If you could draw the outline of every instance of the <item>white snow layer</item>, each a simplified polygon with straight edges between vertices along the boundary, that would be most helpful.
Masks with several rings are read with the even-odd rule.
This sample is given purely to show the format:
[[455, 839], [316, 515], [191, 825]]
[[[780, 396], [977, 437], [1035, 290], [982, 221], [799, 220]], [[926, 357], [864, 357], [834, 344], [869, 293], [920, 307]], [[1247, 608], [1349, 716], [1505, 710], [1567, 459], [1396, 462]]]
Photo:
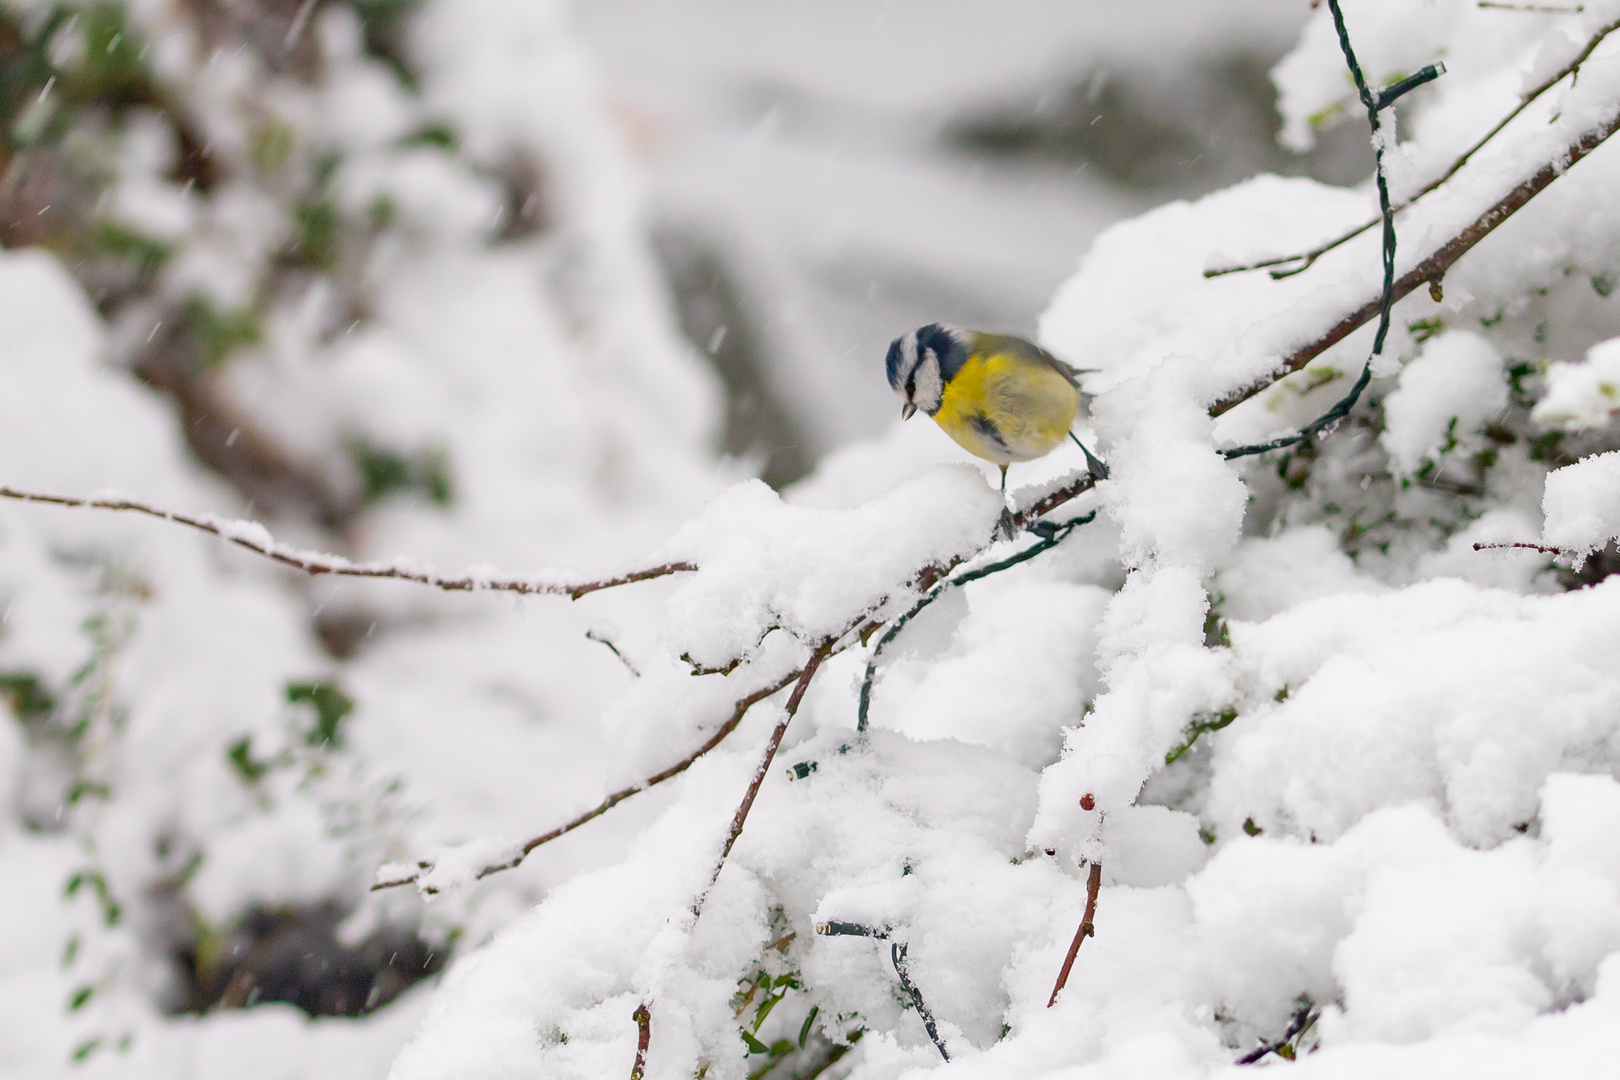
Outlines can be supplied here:
[[1575, 429], [1601, 427], [1620, 406], [1620, 339], [1611, 338], [1591, 347], [1582, 363], [1553, 363], [1547, 372], [1547, 391], [1532, 413], [1534, 418], [1550, 426]]
[[[673, 341], [634, 237], [633, 197], [555, 6], [482, 0], [472, 18], [448, 2], [428, 5], [423, 100], [464, 124], [477, 154], [524, 148], [591, 165], [558, 177], [563, 230], [554, 247], [486, 249], [474, 227], [491, 193], [476, 169], [379, 144], [345, 179], [358, 199], [388, 189], [415, 230], [379, 271], [372, 325], [333, 343], [291, 320], [224, 378], [278, 419], [278, 435], [318, 456], [350, 429], [444, 441], [456, 469], [454, 507], [383, 506], [356, 532], [358, 555], [466, 563], [691, 558], [698, 573], [593, 599], [587, 615], [541, 600], [525, 618], [480, 598], [438, 598], [372, 585], [313, 590], [391, 624], [337, 675], [360, 704], [340, 753], [312, 768], [284, 684], [332, 672], [305, 635], [303, 598], [216, 543], [118, 517], [0, 506], [5, 666], [64, 686], [87, 664], [128, 713], [86, 707], [107, 752], [82, 763], [114, 796], [50, 836], [61, 801], [37, 768], [5, 781], [36, 837], [0, 818], [0, 855], [20, 914], [0, 936], [0, 1051], [52, 1076], [64, 1036], [139, 1029], [126, 1069], [153, 1075], [365, 1075], [421, 1020], [394, 1077], [629, 1076], [639, 1003], [652, 1010], [647, 1078], [740, 1080], [762, 1063], [740, 1036], [813, 1048], [865, 1031], [841, 1067], [857, 1080], [939, 1071], [960, 1076], [1238, 1076], [1237, 1054], [1278, 1036], [1301, 1001], [1321, 1010], [1301, 1075], [1605, 1076], [1620, 1048], [1620, 674], [1620, 582], [1549, 596], [1431, 572], [1465, 555], [1466, 528], [1379, 579], [1320, 521], [1252, 520], [1270, 465], [1227, 462], [1217, 447], [1298, 426], [1340, 393], [1371, 347], [1368, 329], [1217, 422], [1206, 412], [1377, 293], [1376, 236], [1347, 243], [1298, 276], [1203, 275], [1214, 264], [1306, 248], [1369, 219], [1371, 194], [1267, 177], [1118, 226], [1098, 240], [1042, 320], [1046, 343], [1095, 375], [1091, 423], [1112, 476], [1081, 504], [1100, 518], [1050, 555], [944, 599], [895, 644], [864, 739], [850, 731], [866, 650], [852, 631], [913, 601], [920, 572], [984, 550], [1002, 505], [983, 477], [910, 432], [846, 453], [786, 500], [753, 481], [729, 488], [702, 448], [716, 413], [712, 385]], [[468, 942], [443, 984], [357, 1024], [297, 1022], [279, 1007], [183, 1021], [153, 1015], [158, 968], [126, 921], [85, 939], [110, 980], [91, 1011], [62, 1020], [88, 960], [61, 969], [62, 942], [97, 922], [90, 888], [60, 902], [60, 882], [90, 862], [121, 896], [179, 877], [187, 915], [215, 923], [249, 907], [360, 893], [377, 864], [439, 853], [438, 884], [464, 884], [526, 829], [540, 830], [677, 761], [734, 720], [737, 701], [788, 680], [818, 645], [834, 646], [712, 890], [709, 878], [780, 706], [762, 701], [725, 743], [667, 785], [421, 913], [410, 896], [382, 895], [356, 921], [404, 910]], [[1532, 348], [1568, 361], [1619, 329], [1589, 295], [1620, 244], [1614, 153], [1600, 149], [1451, 269], [1439, 303], [1423, 290], [1401, 303], [1379, 374], [1388, 423], [1377, 470], [1412, 480], [1452, 439], [1475, 440], [1512, 398], [1502, 364]], [[46, 255], [0, 257], [8, 381], [0, 448], [11, 481], [77, 493], [113, 485], [185, 508], [227, 501], [189, 466], [153, 397], [95, 363], [103, 338], [88, 303]], [[1607, 2], [1570, 17], [1364, 0], [1346, 6], [1375, 83], [1445, 52], [1454, 72], [1415, 98], [1403, 184], [1445, 162], [1615, 11]], [[1618, 106], [1613, 45], [1402, 221], [1400, 267], [1410, 266]], [[1613, 534], [1620, 485], [1605, 455], [1547, 476], [1547, 540], [1589, 549]], [[1321, 12], [1278, 74], [1291, 139], [1347, 91]], [[1517, 443], [1500, 452], [1513, 488], [1477, 495], [1493, 528], [1515, 521], [1546, 468]], [[1086, 901], [1082, 859], [1105, 868], [1096, 926], [1054, 1008], [1046, 1000]], [[953, 1060], [943, 1065], [890, 963], [898, 942]], [[342, 815], [401, 775], [408, 803], [344, 832]], [[333, 131], [376, 91], [356, 82], [333, 88]], [[300, 766], [253, 782], [229, 752], [244, 735], [250, 758]], [[607, 616], [624, 628], [620, 660], [583, 636]], [[763, 978], [782, 996], [768, 1017], [738, 989]], [[832, 920], [882, 929], [888, 940], [816, 932]], [[24, 739], [0, 740], [0, 764], [39, 760]], [[1029, 471], [1044, 485], [1067, 458]], [[227, 57], [207, 79], [239, 78]]]
[[[1168, 206], [1104, 234], [1042, 320], [1045, 343], [1094, 375], [1091, 422], [1113, 474], [1099, 489], [1101, 546], [977, 586], [902, 637], [873, 698], [874, 730], [863, 743], [847, 731], [859, 665], [835, 656], [802, 710], [815, 735], [783, 751], [700, 918], [688, 910], [732, 805], [714, 787], [726, 775], [734, 799], [747, 775], [747, 749], [719, 751], [679, 780], [674, 805], [624, 865], [576, 879], [459, 973], [395, 1075], [597, 1075], [630, 1068], [638, 1003], [652, 1008], [648, 1077], [747, 1075], [728, 992], [760, 970], [800, 981], [757, 1037], [793, 1039], [800, 1020], [831, 1038], [865, 1026], [850, 1076], [880, 1077], [936, 1068], [955, 1075], [1214, 1075], [1261, 1038], [1275, 1038], [1303, 998], [1321, 1007], [1315, 1053], [1296, 1067], [1320, 1076], [1419, 1075], [1443, 1066], [1471, 1076], [1511, 1076], [1537, 1062], [1592, 1076], [1618, 1044], [1611, 1028], [1620, 1002], [1620, 894], [1605, 824], [1620, 808], [1620, 683], [1612, 673], [1620, 586], [1543, 597], [1446, 578], [1394, 587], [1361, 571], [1320, 524], [1242, 541], [1252, 478], [1216, 449], [1303, 423], [1340, 393], [1370, 347], [1370, 328], [1349, 336], [1307, 371], [1213, 424], [1206, 407], [1270, 374], [1281, 359], [1377, 293], [1376, 235], [1346, 244], [1297, 277], [1203, 276], [1210, 265], [1303, 249], [1368, 219], [1371, 196], [1264, 177], [1195, 203]], [[913, 455], [909, 434], [834, 460], [805, 489], [814, 506], [863, 505], [819, 519], [785, 514], [764, 491], [732, 493], [668, 552], [700, 554], [718, 536], [756, 534], [674, 593], [663, 648], [711, 665], [743, 656], [745, 680], [705, 705], [657, 670], [608, 711], [645, 748], [656, 718], [684, 734], [628, 770], [656, 767], [721, 720], [736, 692], [778, 678], [805, 655], [768, 627], [792, 627], [802, 643], [897, 595], [918, 561], [969, 545], [995, 514], [970, 479], [939, 471], [886, 494], [890, 455]], [[1486, 449], [1483, 433], [1511, 402], [1503, 355], [1517, 355], [1525, 292], [1582, 285], [1620, 224], [1605, 196], [1613, 155], [1595, 155], [1450, 271], [1440, 303], [1423, 293], [1401, 303], [1378, 376], [1417, 356], [1385, 392], [1387, 468], [1418, 475], [1427, 460]], [[1511, 109], [1520, 67], [1563, 49], [1566, 24], [1541, 19], [1536, 40], [1469, 7], [1349, 4], [1375, 82], [1447, 51], [1458, 71], [1420, 98], [1415, 125], [1507, 77], [1487, 103]], [[1400, 268], [1415, 263], [1615, 106], [1615, 85], [1584, 78], [1402, 220]], [[865, 923], [902, 942], [953, 1060], [943, 1065], [899, 993], [881, 942], [813, 933], [828, 920]], [[1345, 78], [1322, 15], [1279, 77], [1287, 102], [1344, 94]], [[1082, 858], [1105, 867], [1097, 927], [1054, 1010], [1045, 1001], [1084, 902]], [[1194, 725], [1219, 722], [1181, 774], [1194, 789], [1181, 808], [1132, 805]], [[1464, 147], [1454, 133], [1414, 148], [1394, 166], [1411, 173]], [[801, 537], [849, 566], [849, 581], [827, 582], [822, 561], [800, 564]], [[1219, 571], [1225, 644], [1210, 648], [1208, 581]], [[1493, 529], [1521, 519], [1517, 490], [1493, 505]], [[1514, 449], [1518, 482], [1535, 489], [1545, 470]], [[1051, 629], [1053, 642], [1024, 644], [1021, 625]], [[1080, 669], [1079, 679], [1049, 680], [1054, 662]]]
[[1548, 545], [1586, 553], [1602, 546], [1620, 534], [1620, 452], [1611, 452], [1591, 457], [1552, 472], [1547, 477], [1543, 500], [1545, 518], [1542, 539]]

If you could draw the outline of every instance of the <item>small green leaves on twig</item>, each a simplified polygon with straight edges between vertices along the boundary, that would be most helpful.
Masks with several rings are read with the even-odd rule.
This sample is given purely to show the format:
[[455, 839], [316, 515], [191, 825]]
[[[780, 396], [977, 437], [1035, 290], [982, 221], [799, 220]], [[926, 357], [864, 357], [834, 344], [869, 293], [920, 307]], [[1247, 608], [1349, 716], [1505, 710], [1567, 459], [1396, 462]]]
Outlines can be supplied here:
[[1235, 721], [1238, 715], [1236, 708], [1229, 707], [1216, 714], [1199, 714], [1185, 730], [1183, 740], [1179, 745], [1165, 755], [1165, 765], [1172, 764], [1188, 753], [1203, 735], [1223, 729]]

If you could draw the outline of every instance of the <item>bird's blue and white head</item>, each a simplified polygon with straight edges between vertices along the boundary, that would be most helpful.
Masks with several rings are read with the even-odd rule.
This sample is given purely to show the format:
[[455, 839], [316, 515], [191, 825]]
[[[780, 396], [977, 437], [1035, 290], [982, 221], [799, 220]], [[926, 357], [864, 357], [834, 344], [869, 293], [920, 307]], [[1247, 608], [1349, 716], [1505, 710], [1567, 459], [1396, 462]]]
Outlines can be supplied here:
[[945, 386], [967, 360], [969, 352], [968, 333], [955, 327], [935, 322], [894, 340], [888, 351], [886, 362], [887, 377], [892, 388], [903, 401], [902, 418], [909, 419], [918, 409], [932, 417], [940, 408]]

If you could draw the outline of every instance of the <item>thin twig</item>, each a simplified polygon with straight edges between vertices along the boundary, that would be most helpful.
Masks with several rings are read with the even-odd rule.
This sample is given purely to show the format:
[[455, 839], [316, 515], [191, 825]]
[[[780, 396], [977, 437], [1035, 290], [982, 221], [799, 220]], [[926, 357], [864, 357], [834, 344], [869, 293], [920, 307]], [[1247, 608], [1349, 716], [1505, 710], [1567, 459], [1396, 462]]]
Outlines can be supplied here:
[[626, 657], [612, 640], [592, 629], [586, 631], [585, 637], [604, 646], [619, 660], [632, 676], [639, 678], [641, 674], [634, 664]]
[[692, 909], [694, 917], [700, 916], [707, 897], [715, 884], [735, 843], [743, 830], [749, 813], [782, 740], [815, 674], [823, 662], [832, 652], [838, 638], [828, 638], [816, 647], [802, 670], [784, 707], [783, 713], [771, 735], [751, 781], [735, 813], [721, 852], [707, 884], [694, 901]]
[[630, 1075], [630, 1080], [642, 1080], [645, 1071], [646, 1057], [650, 1042], [650, 1011], [648, 1003], [644, 1001], [639, 1004], [632, 1017], [638, 1025], [638, 1039], [635, 1059]]
[[314, 8], [317, 0], [303, 0], [298, 9], [284, 39], [284, 48], [289, 51], [295, 47], [299, 40]]
[[1530, 550], [1557, 557], [1577, 557], [1581, 552], [1559, 547], [1529, 542], [1476, 542], [1472, 546], [1475, 551], [1506, 549], [1519, 549]]
[[1571, 7], [1562, 7], [1542, 5], [1494, 2], [1494, 0], [1478, 0], [1477, 8], [1519, 12], [1559, 14], [1580, 13], [1585, 10], [1584, 4]]
[[906, 942], [891, 942], [891, 960], [901, 985], [911, 999], [923, 1023], [925, 1030], [944, 1060], [950, 1062], [950, 1056], [942, 1038], [938, 1032], [936, 1020], [926, 1003], [920, 990], [910, 978]]
[[1282, 1038], [1272, 1043], [1262, 1045], [1237, 1060], [1234, 1064], [1243, 1065], [1254, 1064], [1270, 1054], [1279, 1053], [1295, 1039], [1304, 1033], [1318, 1018], [1313, 1005], [1308, 999], [1300, 1004]]
[[1059, 973], [1048, 1002], [1048, 1008], [1053, 1007], [1060, 993], [1064, 988], [1084, 939], [1095, 935], [1094, 923], [1101, 881], [1101, 864], [1092, 861], [1088, 874], [1087, 885], [1087, 901], [1082, 919]]
[[1032, 558], [1055, 546], [1076, 528], [1093, 520], [1097, 514], [1093, 512], [1060, 525], [1039, 522], [1027, 527], [1041, 537], [1036, 543], [1010, 557], [948, 579], [942, 579], [926, 592], [904, 613], [892, 621], [889, 627], [877, 641], [868, 659], [858, 699], [857, 732], [865, 732], [868, 727], [871, 698], [877, 666], [884, 650], [913, 619], [948, 590], [1008, 569]]
[[[1522, 94], [1519, 103], [1479, 139], [1456, 158], [1446, 171], [1394, 208], [1397, 213], [1410, 207], [1451, 179], [1482, 149], [1529, 106], [1564, 79], [1577, 73], [1584, 62], [1604, 39], [1620, 27], [1619, 19], [1596, 32], [1574, 59], [1536, 87]], [[1375, 218], [1331, 240], [1307, 251], [1285, 256], [1280, 256], [1241, 265], [1214, 268], [1204, 271], [1204, 277], [1209, 278], [1273, 267], [1289, 267], [1271, 271], [1271, 277], [1278, 280], [1296, 275], [1310, 268], [1319, 258], [1379, 224], [1380, 218]], [[1489, 5], [1482, 3], [1480, 7], [1493, 6], [1508, 9], [1509, 5]], [[1546, 9], [1580, 11], [1576, 9]]]
[[413, 565], [402, 559], [390, 563], [354, 562], [338, 555], [296, 548], [275, 540], [263, 526], [255, 522], [224, 518], [209, 514], [193, 515], [162, 509], [131, 498], [82, 498], [27, 491], [0, 485], [0, 497], [22, 501], [76, 508], [131, 512], [182, 525], [216, 536], [254, 553], [313, 576], [327, 575], [409, 581], [452, 592], [500, 591], [531, 595], [565, 595], [575, 599], [595, 591], [699, 569], [694, 563], [677, 561], [627, 572], [610, 578], [569, 580], [569, 575], [553, 572], [525, 576], [466, 572], [448, 575], [429, 567]]
[[938, 1029], [937, 1022], [919, 988], [911, 978], [907, 958], [908, 945], [903, 941], [892, 939], [893, 929], [887, 926], [875, 926], [840, 920], [831, 920], [816, 925], [815, 932], [824, 936], [858, 936], [891, 941], [891, 960], [902, 987], [911, 999], [929, 1037], [944, 1060], [949, 1062], [951, 1058]]
[[[515, 857], [503, 863], [486, 866], [473, 875], [475, 880], [519, 866], [529, 853], [593, 820], [627, 799], [683, 773], [698, 760], [717, 746], [734, 731], [752, 706], [776, 693], [803, 675], [803, 668], [792, 672], [771, 684], [752, 692], [737, 702], [732, 715], [697, 749], [673, 765], [630, 786], [612, 793], [594, 807], [565, 823], [526, 842]], [[432, 864], [419, 864], [419, 872], [406, 877], [373, 884], [370, 890], [375, 891], [415, 883], [421, 874], [432, 869]], [[429, 887], [423, 892], [434, 893], [436, 889]]]

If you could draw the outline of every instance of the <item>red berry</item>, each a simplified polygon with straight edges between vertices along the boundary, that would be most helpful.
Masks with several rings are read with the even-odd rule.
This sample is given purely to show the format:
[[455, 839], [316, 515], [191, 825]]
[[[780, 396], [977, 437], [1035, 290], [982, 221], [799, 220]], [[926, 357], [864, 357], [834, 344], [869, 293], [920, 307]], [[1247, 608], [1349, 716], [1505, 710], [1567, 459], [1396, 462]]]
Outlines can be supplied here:
[[1080, 800], [1080, 806], [1083, 810], [1090, 811], [1095, 808], [1095, 800], [1092, 794], [1086, 793]]

